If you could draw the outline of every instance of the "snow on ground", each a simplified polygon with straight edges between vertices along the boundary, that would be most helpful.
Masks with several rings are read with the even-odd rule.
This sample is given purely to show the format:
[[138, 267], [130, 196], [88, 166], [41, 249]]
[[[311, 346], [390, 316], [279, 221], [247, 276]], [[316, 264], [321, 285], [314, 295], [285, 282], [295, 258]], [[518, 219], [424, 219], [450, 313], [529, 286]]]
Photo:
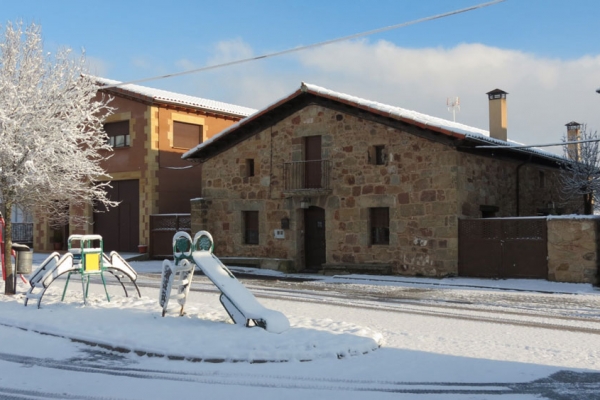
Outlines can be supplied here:
[[[267, 287], [249, 285], [264, 306], [283, 312], [290, 320], [292, 328], [283, 334], [272, 334], [258, 328], [241, 328], [230, 323], [210, 283], [202, 275], [194, 278], [196, 290], [191, 291], [184, 318], [176, 317], [176, 309], [163, 319], [160, 315], [157, 275], [161, 262], [131, 262], [140, 275], [142, 298], [125, 298], [119, 286], [109, 284], [110, 303], [104, 298], [101, 284], [92, 284], [89, 304], [84, 307], [77, 279], [70, 285], [65, 302], [59, 302], [64, 281], [55, 281], [42, 301], [42, 309], [23, 305], [24, 286], [19, 285], [19, 296], [0, 296], [0, 378], [0, 398], [112, 398], [143, 399], [250, 396], [265, 399], [303, 399], [307, 397], [337, 399], [389, 398], [450, 399], [515, 399], [556, 398], [553, 393], [561, 393], [568, 398], [599, 399], [600, 380], [600, 292], [591, 286], [535, 281], [496, 281], [461, 279], [428, 279], [352, 276], [316, 277], [314, 287], [324, 286], [324, 291], [290, 291], [291, 297], [267, 291]], [[368, 298], [338, 297], [344, 293], [337, 286], [357, 291], [372, 290], [380, 294], [424, 288], [437, 299], [447, 295], [450, 301], [381, 303]], [[560, 315], [540, 309], [531, 310], [515, 306], [516, 299], [542, 303], [550, 301], [567, 304], [583, 299], [587, 313], [571, 318], [580, 305], [565, 308]], [[72, 338], [139, 351], [121, 353], [67, 340]], [[158, 354], [207, 359], [226, 362], [195, 362], [151, 356]], [[452, 300], [488, 301], [474, 310]], [[264, 363], [228, 362], [234, 360], [285, 360], [289, 362]], [[566, 382], [579, 377], [593, 381], [569, 386]], [[502, 295], [502, 307], [487, 306], [495, 302]], [[34, 262], [39, 263], [44, 256], [34, 255]], [[513, 302], [504, 303], [505, 296], [514, 297]], [[247, 273], [258, 271], [238, 269]]]

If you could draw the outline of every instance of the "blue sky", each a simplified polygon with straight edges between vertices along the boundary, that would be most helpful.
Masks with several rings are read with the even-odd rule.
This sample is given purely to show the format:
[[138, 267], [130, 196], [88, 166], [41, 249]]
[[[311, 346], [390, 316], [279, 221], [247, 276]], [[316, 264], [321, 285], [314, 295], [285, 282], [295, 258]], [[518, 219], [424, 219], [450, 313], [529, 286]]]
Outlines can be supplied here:
[[[594, 92], [600, 85], [600, 0], [507, 0], [496, 5], [347, 42], [216, 71], [144, 83], [145, 85], [256, 108], [263, 107], [295, 90], [303, 80], [327, 88], [448, 119], [452, 118], [445, 105], [447, 97], [459, 96], [462, 102], [456, 121], [487, 130], [487, 92], [498, 87], [509, 92], [509, 138], [526, 143], [544, 143], [561, 140], [565, 124], [572, 120], [588, 124], [591, 129], [600, 129], [600, 95]], [[430, 16], [482, 3], [476, 0], [398, 0], [212, 1], [89, 1], [45, 1], [24, 0], [2, 4], [2, 22], [19, 20], [41, 24], [48, 51], [60, 46], [86, 50], [92, 73], [116, 80], [133, 80], [296, 47]]]

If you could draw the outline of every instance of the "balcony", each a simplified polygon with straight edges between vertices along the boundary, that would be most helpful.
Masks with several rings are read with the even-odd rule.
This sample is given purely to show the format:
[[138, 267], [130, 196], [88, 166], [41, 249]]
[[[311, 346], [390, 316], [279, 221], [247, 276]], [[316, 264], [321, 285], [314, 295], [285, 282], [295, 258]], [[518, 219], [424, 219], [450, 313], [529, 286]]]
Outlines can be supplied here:
[[33, 244], [33, 223], [18, 223], [12, 222], [12, 239], [13, 243], [25, 244], [32, 246]]
[[331, 160], [311, 160], [309, 161], [304, 161], [284, 163], [284, 193], [294, 196], [300, 196], [323, 195], [331, 192], [330, 180], [331, 164]]

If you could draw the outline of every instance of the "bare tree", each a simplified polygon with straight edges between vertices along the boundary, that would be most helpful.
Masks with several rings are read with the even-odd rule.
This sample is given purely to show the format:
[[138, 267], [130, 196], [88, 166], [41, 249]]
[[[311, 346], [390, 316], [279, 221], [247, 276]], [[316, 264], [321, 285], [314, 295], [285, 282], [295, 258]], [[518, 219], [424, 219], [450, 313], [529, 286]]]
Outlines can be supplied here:
[[564, 155], [567, 161], [563, 162], [560, 178], [562, 194], [567, 199], [572, 199], [582, 195], [584, 203], [584, 213], [589, 215], [593, 214], [594, 208], [599, 204], [600, 194], [600, 140], [597, 131], [591, 132], [583, 125], [578, 144], [563, 144]]
[[5, 294], [15, 294], [14, 273], [10, 255], [12, 246], [11, 217], [13, 207], [17, 205], [28, 210], [34, 210], [37, 218], [51, 218], [55, 223], [68, 220], [72, 223], [80, 223], [85, 219], [82, 214], [74, 220], [68, 206], [82, 208], [93, 202], [110, 207], [116, 205], [107, 198], [105, 188], [109, 184], [96, 181], [105, 174], [99, 163], [112, 151], [102, 124], [103, 118], [113, 110], [108, 105], [109, 98], [97, 97], [98, 86], [93, 78], [84, 74], [86, 70], [84, 56], [74, 57], [69, 49], [62, 49], [54, 54], [44, 52], [40, 26], [34, 24], [24, 27], [22, 23], [8, 23], [0, 40], [0, 201], [4, 204], [6, 223], [6, 243], [5, 264], [7, 268], [7, 280], [5, 284]]

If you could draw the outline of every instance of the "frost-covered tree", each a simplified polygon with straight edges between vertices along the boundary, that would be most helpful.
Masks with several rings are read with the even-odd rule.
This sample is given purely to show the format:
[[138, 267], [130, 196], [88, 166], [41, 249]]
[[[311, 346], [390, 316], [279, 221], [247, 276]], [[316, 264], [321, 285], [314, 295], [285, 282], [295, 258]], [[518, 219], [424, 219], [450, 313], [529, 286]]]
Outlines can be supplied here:
[[68, 221], [74, 224], [81, 223], [85, 216], [75, 217], [69, 214], [69, 207], [82, 208], [90, 204], [115, 206], [107, 197], [105, 189], [108, 184], [96, 180], [105, 174], [99, 163], [112, 149], [108, 144], [102, 121], [112, 110], [107, 104], [109, 99], [97, 96], [98, 84], [86, 74], [84, 55], [74, 57], [69, 49], [62, 49], [53, 54], [44, 51], [40, 26], [33, 24], [25, 27], [22, 23], [8, 23], [0, 39], [0, 201], [4, 205], [6, 226], [6, 243], [5, 264], [7, 268], [7, 280], [5, 284], [5, 294], [15, 294], [10, 253], [12, 244], [11, 216], [14, 205], [34, 211], [38, 220], [46, 219], [55, 224]]
[[584, 213], [589, 215], [593, 213], [595, 206], [598, 206], [600, 198], [600, 140], [597, 131], [589, 132], [584, 124], [579, 139], [581, 143], [575, 144], [563, 144], [564, 157], [569, 161], [563, 162], [560, 177], [562, 193], [566, 199], [580, 198], [583, 197], [584, 205]]

